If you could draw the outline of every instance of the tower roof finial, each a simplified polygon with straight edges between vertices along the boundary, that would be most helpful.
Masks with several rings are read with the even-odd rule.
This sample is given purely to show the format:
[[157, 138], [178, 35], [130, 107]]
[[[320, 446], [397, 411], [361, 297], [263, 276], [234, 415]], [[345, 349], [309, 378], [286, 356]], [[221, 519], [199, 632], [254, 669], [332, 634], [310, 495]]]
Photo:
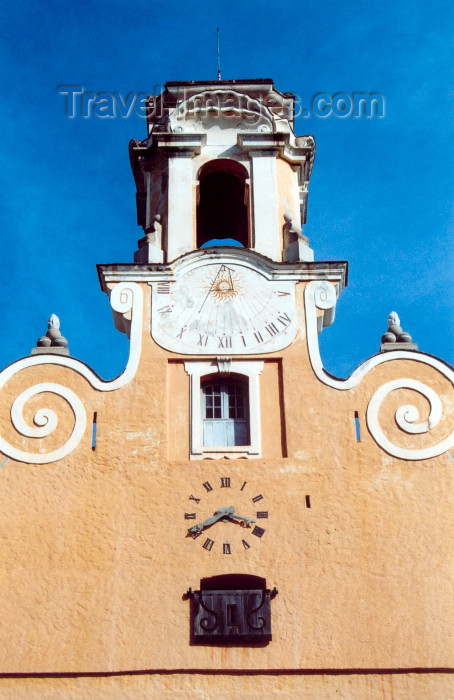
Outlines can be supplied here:
[[218, 26], [216, 31], [217, 33], [217, 78], [220, 82], [221, 78], [220, 55], [220, 39], [219, 37], [220, 33], [219, 28]]

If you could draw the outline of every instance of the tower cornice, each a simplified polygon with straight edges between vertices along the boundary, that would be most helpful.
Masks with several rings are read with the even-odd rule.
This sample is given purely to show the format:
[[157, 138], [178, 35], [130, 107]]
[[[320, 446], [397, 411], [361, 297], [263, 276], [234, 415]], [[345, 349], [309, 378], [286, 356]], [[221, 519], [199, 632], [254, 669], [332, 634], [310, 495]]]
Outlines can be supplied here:
[[186, 270], [198, 265], [221, 260], [226, 263], [240, 263], [246, 266], [255, 268], [270, 280], [278, 278], [282, 280], [299, 281], [327, 280], [335, 284], [339, 295], [348, 282], [348, 261], [286, 262], [276, 262], [254, 251], [240, 248], [223, 247], [194, 250], [166, 264], [136, 264], [132, 263], [112, 264], [98, 264], [97, 268], [101, 289], [106, 292], [108, 283], [127, 282], [150, 282], [164, 280], [177, 271]]

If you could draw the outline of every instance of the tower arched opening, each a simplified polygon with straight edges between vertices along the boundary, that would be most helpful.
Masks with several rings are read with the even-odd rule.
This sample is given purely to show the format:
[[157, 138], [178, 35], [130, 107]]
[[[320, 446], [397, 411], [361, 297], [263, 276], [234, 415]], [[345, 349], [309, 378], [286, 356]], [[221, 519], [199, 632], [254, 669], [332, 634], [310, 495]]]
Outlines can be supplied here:
[[199, 192], [197, 208], [197, 248], [208, 247], [216, 245], [230, 245], [244, 247], [250, 247], [249, 223], [249, 196], [247, 179], [248, 175], [247, 170], [238, 162], [227, 159], [218, 159], [205, 164], [199, 172]]

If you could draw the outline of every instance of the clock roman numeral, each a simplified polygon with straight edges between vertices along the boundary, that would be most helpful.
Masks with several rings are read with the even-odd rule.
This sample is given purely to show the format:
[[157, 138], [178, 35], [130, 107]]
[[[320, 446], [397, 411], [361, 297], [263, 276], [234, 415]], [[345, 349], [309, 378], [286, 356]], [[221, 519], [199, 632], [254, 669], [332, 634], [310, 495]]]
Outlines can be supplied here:
[[185, 519], [196, 519], [196, 513], [185, 513], [184, 516]]
[[259, 511], [256, 513], [256, 517], [259, 518], [268, 518], [268, 511]]
[[250, 548], [250, 546], [246, 540], [242, 539], [242, 543], [245, 550], [246, 548], [246, 550]]
[[257, 495], [256, 497], [252, 498], [252, 501], [255, 503], [263, 499], [263, 495], [261, 494]]
[[203, 485], [207, 492], [209, 492], [213, 490], [211, 484], [207, 481], [203, 483]]
[[194, 501], [198, 504], [199, 503], [201, 499], [195, 497], [191, 494], [189, 498], [189, 500], [193, 500]]
[[260, 538], [262, 537], [265, 532], [265, 530], [264, 529], [259, 527], [260, 526], [255, 526], [253, 530], [252, 529], [252, 534]]
[[231, 485], [231, 482], [230, 477], [221, 477], [221, 488], [228, 487], [232, 486]]
[[202, 547], [208, 551], [212, 551], [211, 550], [214, 544], [214, 541], [209, 538], [207, 538], [204, 543]]
[[231, 554], [231, 550], [230, 545], [229, 543], [224, 543], [223, 546], [223, 553], [226, 554]]

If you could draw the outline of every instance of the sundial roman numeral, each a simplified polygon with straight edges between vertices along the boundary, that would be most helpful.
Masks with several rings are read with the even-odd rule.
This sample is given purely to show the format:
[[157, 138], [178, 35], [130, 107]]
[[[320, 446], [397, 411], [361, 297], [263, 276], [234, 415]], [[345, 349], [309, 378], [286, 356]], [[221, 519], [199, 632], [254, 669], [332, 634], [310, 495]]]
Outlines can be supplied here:
[[270, 323], [265, 327], [268, 332], [271, 336], [276, 335], [279, 333], [279, 329], [276, 327], [274, 323]]
[[291, 322], [291, 320], [287, 313], [283, 312], [284, 313], [279, 314], [277, 318], [277, 322], [278, 320], [283, 326], [287, 327]]
[[168, 305], [158, 308], [158, 311], [161, 316], [172, 312], [172, 307], [169, 305]]
[[219, 343], [218, 348], [231, 348], [232, 346], [232, 338], [233, 337], [224, 335], [225, 336], [220, 336], [218, 337]]

